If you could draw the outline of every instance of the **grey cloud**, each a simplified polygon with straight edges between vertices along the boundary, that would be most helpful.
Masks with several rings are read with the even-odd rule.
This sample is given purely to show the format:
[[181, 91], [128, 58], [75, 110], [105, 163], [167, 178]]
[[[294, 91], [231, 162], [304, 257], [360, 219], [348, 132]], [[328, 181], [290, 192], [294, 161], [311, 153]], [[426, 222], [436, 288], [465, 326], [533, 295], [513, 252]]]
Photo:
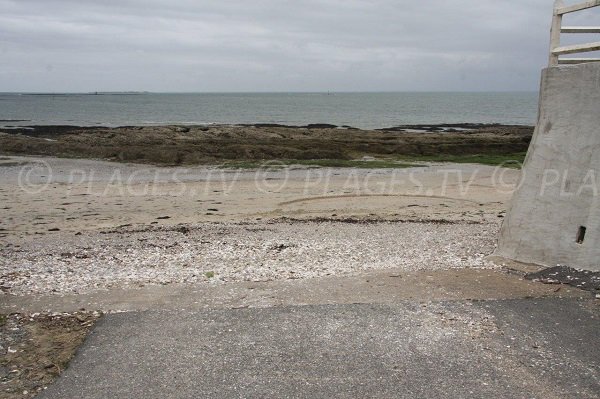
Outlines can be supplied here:
[[[540, 71], [547, 59], [548, 30], [552, 6], [552, 0], [431, 0], [427, 1], [381, 0], [257, 0], [253, 1], [145, 0], [0, 0], [0, 91], [85, 91], [108, 90], [193, 91], [250, 91], [509, 90], [536, 90]], [[573, 21], [579, 24], [593, 24], [599, 13], [587, 13]]]

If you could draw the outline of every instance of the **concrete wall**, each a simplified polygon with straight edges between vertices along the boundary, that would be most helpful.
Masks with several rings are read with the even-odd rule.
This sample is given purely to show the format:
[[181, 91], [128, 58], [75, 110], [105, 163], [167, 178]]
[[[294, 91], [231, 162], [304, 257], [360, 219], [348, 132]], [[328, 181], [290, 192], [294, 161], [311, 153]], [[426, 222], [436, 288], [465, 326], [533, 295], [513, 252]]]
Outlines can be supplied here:
[[[567, 66], [552, 67], [543, 71], [541, 86], [538, 122], [523, 170], [522, 181], [513, 198], [501, 231], [495, 255], [518, 261], [548, 266], [565, 265], [578, 268], [600, 271], [600, 132], [600, 62]], [[583, 243], [576, 243], [578, 232], [582, 226], [587, 229]]]

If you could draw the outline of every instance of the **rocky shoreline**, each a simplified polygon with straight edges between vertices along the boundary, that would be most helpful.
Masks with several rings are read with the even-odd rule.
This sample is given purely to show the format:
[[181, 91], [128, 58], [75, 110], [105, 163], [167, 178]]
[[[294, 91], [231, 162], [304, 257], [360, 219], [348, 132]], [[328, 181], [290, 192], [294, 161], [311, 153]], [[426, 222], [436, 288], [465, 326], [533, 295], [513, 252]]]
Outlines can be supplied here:
[[487, 155], [500, 156], [526, 152], [534, 128], [530, 126], [464, 123], [460, 124], [399, 126], [378, 130], [363, 130], [326, 124], [314, 124], [303, 126], [289, 126], [273, 124], [182, 126], [136, 126], [114, 127], [38, 126], [11, 128], [0, 128], [0, 155], [33, 155], [100, 159], [161, 165], [191, 165], [212, 164], [227, 161], [302, 160], [347, 160], [360, 159], [366, 156], [381, 159], [397, 159], [402, 157]]

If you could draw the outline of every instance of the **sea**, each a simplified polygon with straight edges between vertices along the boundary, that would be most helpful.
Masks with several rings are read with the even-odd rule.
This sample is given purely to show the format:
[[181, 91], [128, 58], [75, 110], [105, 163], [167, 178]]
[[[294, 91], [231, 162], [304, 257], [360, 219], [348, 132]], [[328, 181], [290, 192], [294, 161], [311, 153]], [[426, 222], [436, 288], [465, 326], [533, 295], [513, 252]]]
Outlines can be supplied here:
[[240, 124], [270, 123], [288, 125], [305, 125], [315, 123], [323, 123], [367, 129], [387, 128], [400, 125], [462, 123], [489, 123], [534, 125], [537, 115], [538, 92], [412, 92], [356, 93], [129, 93], [42, 94], [28, 93], [0, 93], [0, 127], [10, 127], [44, 125], [116, 126], [179, 124], [183, 125]]

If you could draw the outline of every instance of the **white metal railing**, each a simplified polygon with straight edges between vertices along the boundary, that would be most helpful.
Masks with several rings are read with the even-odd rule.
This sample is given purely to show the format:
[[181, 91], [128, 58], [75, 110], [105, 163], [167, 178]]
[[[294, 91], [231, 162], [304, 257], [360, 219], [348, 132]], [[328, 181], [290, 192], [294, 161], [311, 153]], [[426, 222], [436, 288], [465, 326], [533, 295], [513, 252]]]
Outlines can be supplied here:
[[561, 33], [600, 33], [600, 27], [562, 27], [562, 21], [563, 15], [574, 12], [600, 6], [600, 0], [591, 0], [569, 6], [565, 6], [563, 0], [556, 0], [554, 6], [553, 19], [552, 21], [549, 66], [555, 66], [561, 64], [576, 64], [590, 62], [600, 62], [600, 58], [560, 58], [561, 55], [596, 51], [600, 50], [600, 42], [564, 46], [560, 46]]

